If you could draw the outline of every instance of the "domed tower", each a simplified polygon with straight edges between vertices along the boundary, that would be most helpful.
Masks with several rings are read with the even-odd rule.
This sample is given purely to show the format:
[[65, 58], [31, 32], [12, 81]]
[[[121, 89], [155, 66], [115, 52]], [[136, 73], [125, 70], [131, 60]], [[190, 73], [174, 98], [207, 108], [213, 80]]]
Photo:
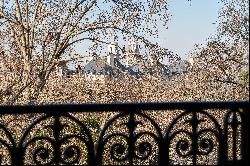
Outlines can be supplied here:
[[119, 58], [118, 49], [118, 43], [116, 42], [112, 42], [108, 45], [108, 49], [107, 62], [109, 65], [114, 66], [114, 61], [117, 57], [117, 59]]
[[130, 41], [128, 41], [128, 50], [130, 53], [134, 53], [139, 54], [140, 52], [140, 44], [139, 46], [138, 42], [136, 42], [132, 40]]
[[126, 65], [127, 67], [132, 66], [137, 63], [137, 60], [138, 56], [136, 56], [140, 54], [140, 45], [138, 44], [139, 43], [132, 40], [130, 40], [129, 42], [128, 40], [128, 45], [126, 55]]

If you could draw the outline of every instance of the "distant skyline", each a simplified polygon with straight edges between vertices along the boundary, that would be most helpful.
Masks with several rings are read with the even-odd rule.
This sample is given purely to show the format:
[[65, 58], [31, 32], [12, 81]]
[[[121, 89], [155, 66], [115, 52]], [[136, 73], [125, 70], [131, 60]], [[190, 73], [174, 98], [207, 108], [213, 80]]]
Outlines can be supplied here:
[[[191, 0], [191, 3], [187, 0], [169, 0], [169, 12], [171, 16], [169, 21], [167, 25], [168, 29], [159, 25], [159, 38], [155, 39], [149, 37], [150, 41], [156, 42], [163, 47], [168, 49], [178, 55], [183, 59], [187, 59], [187, 53], [191, 51], [194, 45], [205, 42], [208, 37], [216, 33], [216, 29], [217, 25], [216, 21], [218, 20], [218, 12], [222, 5], [221, 0]], [[84, 48], [81, 44], [76, 47], [76, 52], [80, 54], [84, 53], [88, 54], [89, 50], [90, 42], [84, 42]], [[107, 51], [104, 49], [100, 55], [106, 55]], [[122, 46], [127, 43], [119, 42]]]
[[159, 44], [164, 47], [165, 47], [178, 54], [181, 58], [186, 59], [187, 57], [187, 53], [192, 50], [194, 44], [205, 42], [205, 41], [210, 35], [215, 34], [217, 25], [216, 21], [218, 20], [218, 12], [221, 7], [222, 3], [219, 4], [220, 0], [193, 0], [190, 2], [187, 0], [170, 0], [169, 6], [169, 10], [172, 15], [168, 25], [168, 29], [161, 29], [159, 37]]

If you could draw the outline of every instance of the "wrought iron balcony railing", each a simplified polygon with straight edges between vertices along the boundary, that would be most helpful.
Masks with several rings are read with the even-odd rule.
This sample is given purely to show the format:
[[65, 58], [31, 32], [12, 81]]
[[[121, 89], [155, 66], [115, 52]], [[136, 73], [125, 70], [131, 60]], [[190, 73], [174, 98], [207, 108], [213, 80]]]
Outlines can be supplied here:
[[244, 164], [249, 162], [249, 127], [247, 121], [250, 120], [249, 115], [249, 101], [226, 102], [177, 102], [155, 103], [131, 103], [109, 104], [93, 104], [26, 106], [0, 106], [0, 164], [24, 165], [37, 164], [70, 164], [103, 165], [107, 164], [134, 165], [160, 165], [189, 164], [187, 165], [212, 164], [222, 165], [229, 164]]

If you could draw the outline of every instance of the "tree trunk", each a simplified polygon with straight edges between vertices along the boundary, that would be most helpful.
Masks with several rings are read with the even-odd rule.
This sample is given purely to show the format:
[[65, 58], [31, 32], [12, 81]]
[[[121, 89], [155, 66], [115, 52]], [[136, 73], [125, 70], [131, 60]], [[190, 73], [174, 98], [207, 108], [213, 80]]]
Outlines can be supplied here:
[[27, 56], [24, 61], [24, 77], [23, 79], [24, 83], [24, 87], [26, 87], [23, 92], [23, 99], [25, 102], [29, 102], [30, 101], [31, 93], [31, 85], [30, 85], [32, 77], [31, 73], [32, 73], [31, 69], [31, 65], [30, 60]]

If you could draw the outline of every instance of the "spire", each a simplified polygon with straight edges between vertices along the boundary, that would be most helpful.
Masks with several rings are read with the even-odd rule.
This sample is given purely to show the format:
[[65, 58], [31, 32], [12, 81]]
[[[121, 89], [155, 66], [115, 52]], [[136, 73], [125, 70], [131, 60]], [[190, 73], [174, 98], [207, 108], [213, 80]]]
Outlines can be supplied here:
[[114, 62], [116, 58], [117, 59], [119, 58], [118, 47], [118, 43], [113, 40], [108, 46], [108, 49], [107, 62], [109, 65], [114, 66]]
[[118, 53], [118, 43], [113, 41], [114, 42], [111, 42], [108, 46], [108, 53], [111, 54], [117, 55]]
[[136, 53], [139, 54], [140, 50], [139, 52], [140, 46], [137, 41], [136, 43], [134, 40], [130, 40], [129, 42], [128, 40], [128, 51], [132, 53]]

